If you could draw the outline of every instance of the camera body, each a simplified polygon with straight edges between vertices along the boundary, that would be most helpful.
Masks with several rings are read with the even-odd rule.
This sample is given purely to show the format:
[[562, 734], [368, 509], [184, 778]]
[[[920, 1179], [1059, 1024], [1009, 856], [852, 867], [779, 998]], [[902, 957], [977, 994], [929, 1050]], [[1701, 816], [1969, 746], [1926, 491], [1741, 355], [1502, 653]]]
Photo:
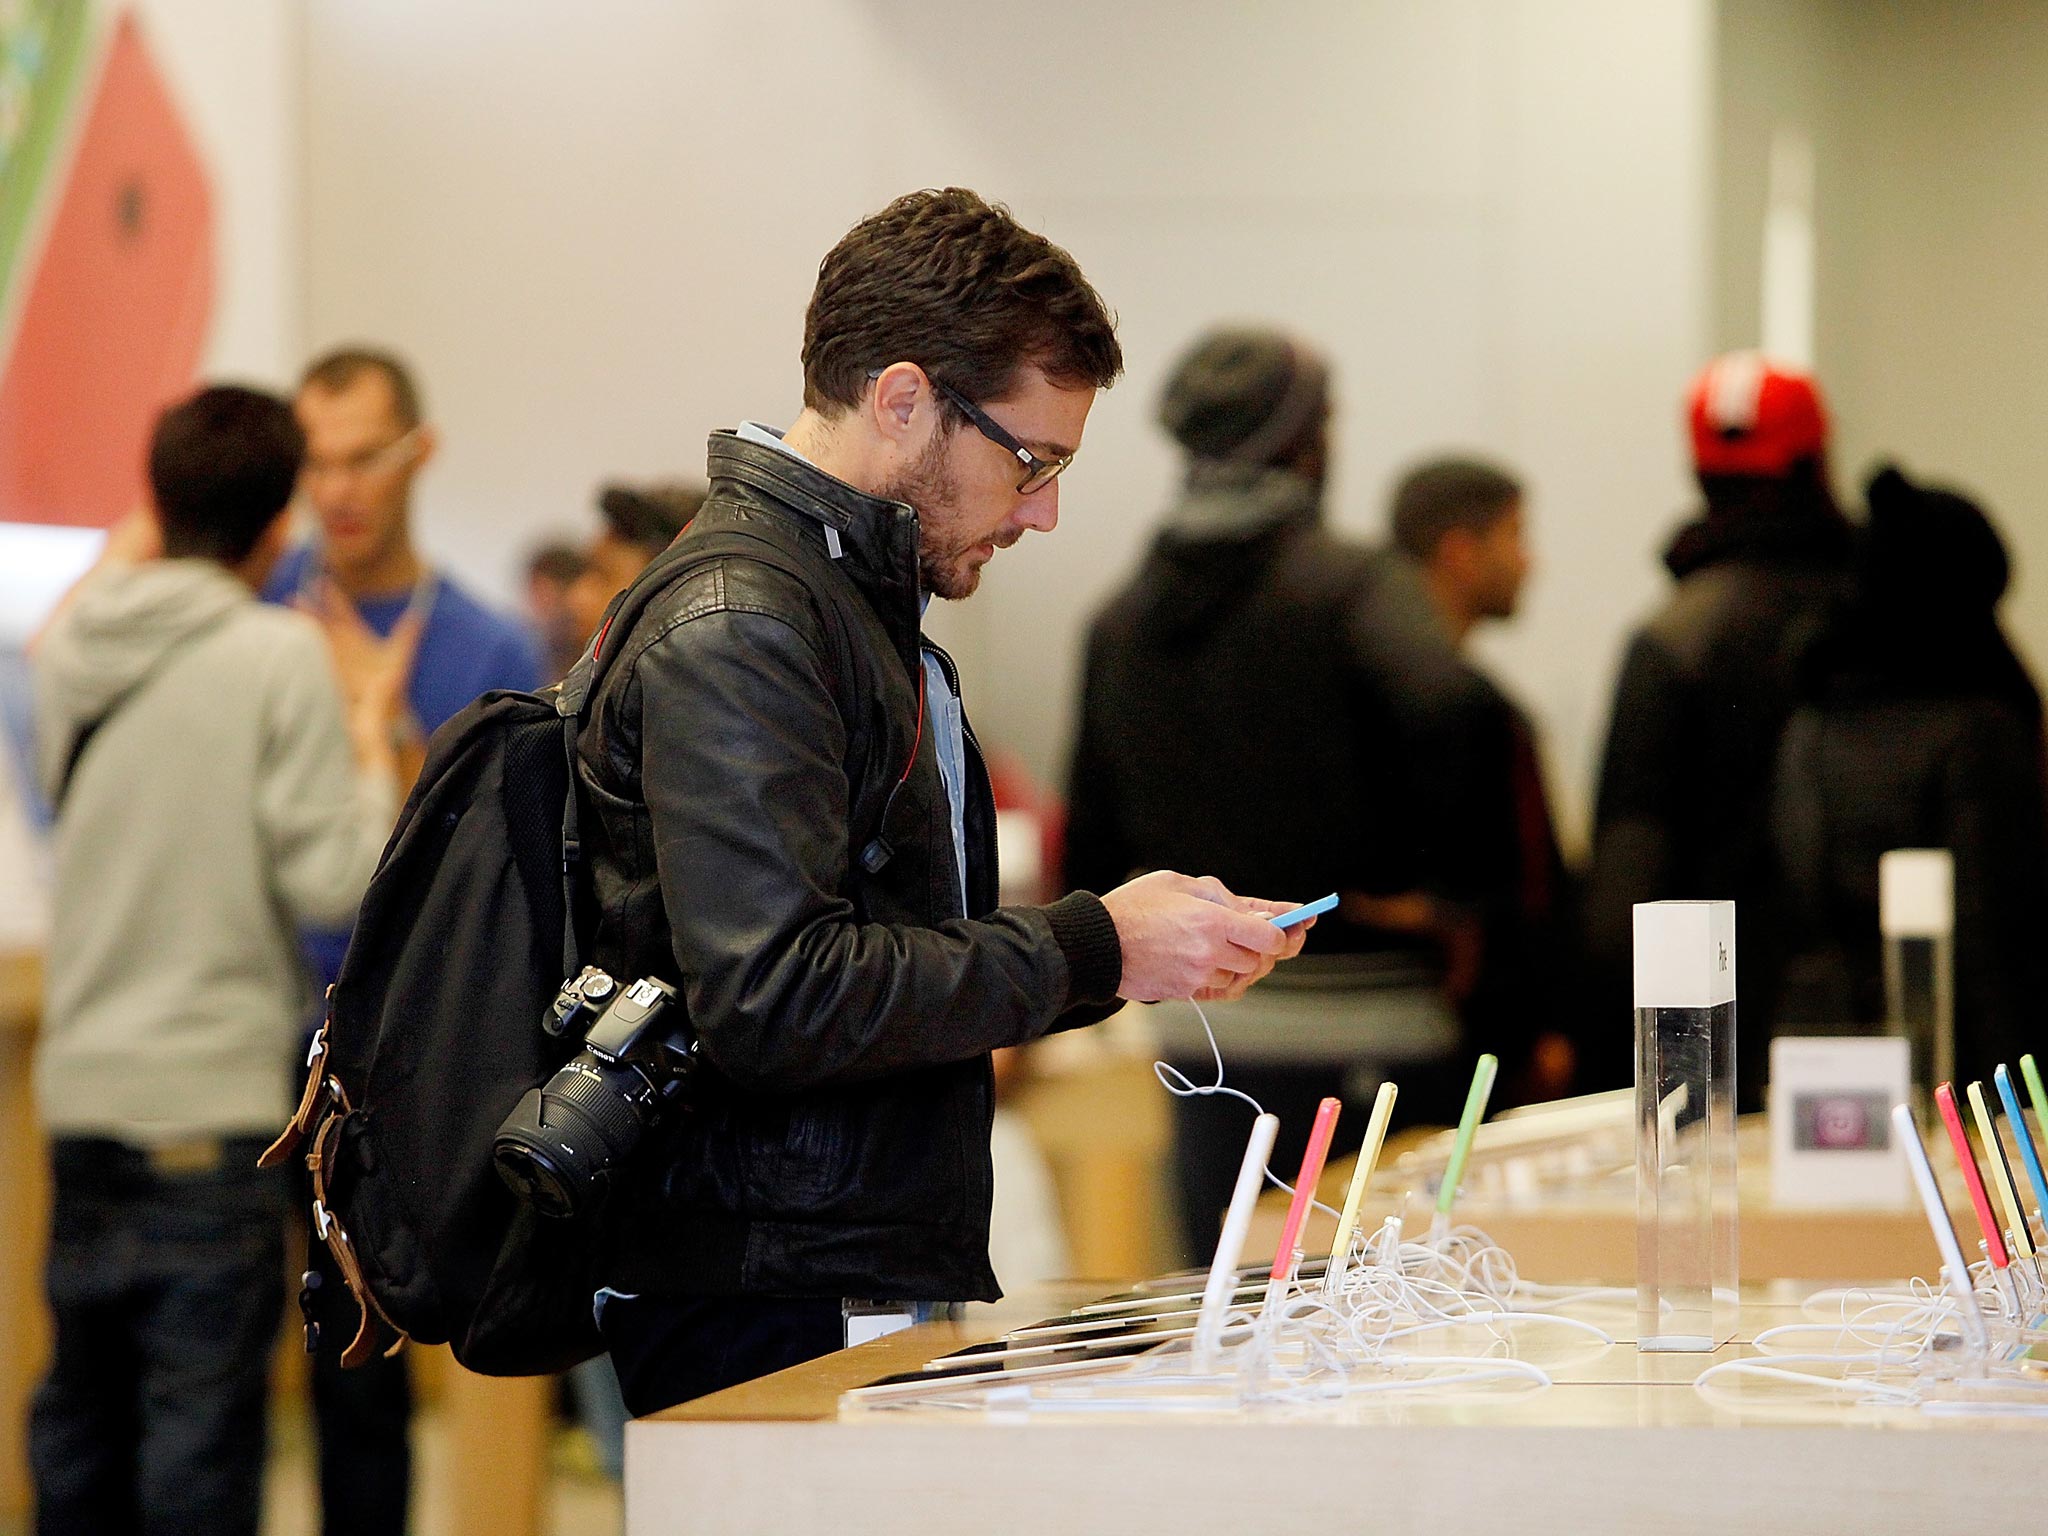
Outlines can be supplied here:
[[550, 1033], [568, 1033], [580, 1020], [593, 1017], [580, 1050], [545, 1083], [528, 1091], [499, 1127], [492, 1149], [499, 1174], [513, 1191], [547, 1217], [574, 1217], [594, 1212], [608, 1196], [620, 1166], [669, 1107], [685, 1097], [699, 1063], [697, 1045], [684, 1026], [675, 987], [647, 976], [620, 991], [612, 977], [592, 966], [563, 986], [542, 1022]]
[[586, 966], [578, 975], [563, 984], [541, 1020], [543, 1031], [557, 1038], [572, 1031], [586, 1031], [617, 991], [617, 984], [610, 974], [595, 966]]

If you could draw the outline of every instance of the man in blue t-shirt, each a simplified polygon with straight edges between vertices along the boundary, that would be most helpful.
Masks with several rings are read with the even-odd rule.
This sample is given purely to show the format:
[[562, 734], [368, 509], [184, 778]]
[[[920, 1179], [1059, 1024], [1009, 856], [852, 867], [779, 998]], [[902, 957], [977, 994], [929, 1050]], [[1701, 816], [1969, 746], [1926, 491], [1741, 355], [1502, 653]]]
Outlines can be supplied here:
[[[535, 640], [520, 623], [493, 611], [421, 559], [411, 539], [411, 489], [438, 442], [407, 366], [389, 353], [351, 346], [327, 353], [307, 367], [294, 406], [308, 443], [300, 490], [318, 520], [316, 536], [281, 559], [263, 595], [305, 607], [326, 623], [345, 692], [395, 670], [405, 674], [410, 717], [401, 728], [400, 762], [416, 773], [425, 737], [485, 690], [538, 687], [542, 669]], [[329, 1349], [314, 1357], [313, 1391], [319, 1438], [324, 1536], [403, 1532], [410, 1485], [410, 1386], [402, 1354], [343, 1373]], [[343, 930], [304, 936], [322, 991], [337, 973], [350, 936]]]
[[[438, 436], [423, 416], [419, 391], [404, 363], [386, 352], [350, 346], [324, 354], [306, 369], [294, 407], [309, 442], [301, 489], [318, 522], [317, 534], [282, 558], [265, 589], [266, 599], [300, 604], [326, 622], [347, 689], [352, 676], [378, 667], [410, 667], [401, 755], [415, 766], [424, 738], [482, 693], [494, 688], [534, 688], [543, 680], [536, 641], [523, 625], [492, 610], [420, 559], [410, 535], [413, 481], [435, 452]], [[349, 934], [344, 932], [308, 935], [307, 947], [322, 989], [336, 977]]]

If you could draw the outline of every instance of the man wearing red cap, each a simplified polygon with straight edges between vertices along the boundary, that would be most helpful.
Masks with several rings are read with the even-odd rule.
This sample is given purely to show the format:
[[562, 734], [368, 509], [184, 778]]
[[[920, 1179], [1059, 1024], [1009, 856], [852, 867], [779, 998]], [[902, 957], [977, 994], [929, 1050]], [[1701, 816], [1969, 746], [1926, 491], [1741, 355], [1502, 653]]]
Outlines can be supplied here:
[[[1694, 382], [1689, 397], [1690, 440], [1705, 512], [1678, 532], [1664, 558], [1678, 583], [1664, 606], [1632, 637], [1619, 678], [1598, 793], [1587, 914], [1600, 1017], [1618, 1021], [1628, 1016], [1633, 903], [1669, 897], [1736, 900], [1744, 998], [1762, 1001], [1774, 995], [1778, 957], [1772, 943], [1768, 808], [1776, 745], [1792, 707], [1798, 655], [1846, 592], [1853, 533], [1831, 495], [1825, 459], [1828, 424], [1812, 378], [1750, 352], [1718, 357]], [[1761, 1085], [1762, 1053], [1751, 1052], [1741, 1065], [1746, 1099]], [[1626, 1056], [1617, 1049], [1606, 1064], [1618, 1079]]]

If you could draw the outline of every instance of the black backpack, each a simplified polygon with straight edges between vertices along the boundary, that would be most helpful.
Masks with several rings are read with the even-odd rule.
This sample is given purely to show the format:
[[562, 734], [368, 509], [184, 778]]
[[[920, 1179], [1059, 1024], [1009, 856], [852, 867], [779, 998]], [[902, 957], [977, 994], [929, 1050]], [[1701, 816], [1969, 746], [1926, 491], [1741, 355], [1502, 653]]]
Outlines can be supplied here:
[[[573, 903], [580, 862], [574, 770], [577, 735], [600, 682], [648, 604], [696, 564], [734, 550], [784, 565], [764, 540], [724, 533], [679, 540], [615, 600], [597, 637], [567, 678], [540, 693], [487, 693], [439, 728], [367, 892], [308, 1062], [306, 1088], [293, 1119], [262, 1159], [276, 1165], [303, 1142], [314, 1196], [313, 1223], [363, 1316], [340, 1361], [353, 1366], [404, 1341], [450, 1344], [459, 1362], [484, 1375], [526, 1375], [560, 1371], [603, 1351], [590, 1312], [601, 1246], [592, 1220], [541, 1217], [514, 1196], [494, 1169], [495, 1130], [527, 1090], [545, 1081], [581, 1044], [544, 1031], [542, 1014], [581, 959]], [[309, 1325], [321, 1299], [308, 1292]]]

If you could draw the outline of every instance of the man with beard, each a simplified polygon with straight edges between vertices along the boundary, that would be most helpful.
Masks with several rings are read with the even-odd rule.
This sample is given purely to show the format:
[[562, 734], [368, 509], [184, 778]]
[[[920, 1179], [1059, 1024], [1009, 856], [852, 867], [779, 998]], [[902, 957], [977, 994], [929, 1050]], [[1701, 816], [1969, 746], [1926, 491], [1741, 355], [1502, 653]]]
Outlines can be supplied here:
[[1495, 1053], [1503, 1064], [1498, 1107], [1559, 1097], [1572, 1088], [1578, 1054], [1565, 1003], [1573, 970], [1569, 893], [1531, 722], [1470, 653], [1471, 634], [1482, 623], [1512, 620], [1531, 569], [1522, 485], [1501, 466], [1463, 455], [1419, 462], [1399, 479], [1390, 504], [1391, 549], [1371, 627], [1400, 636], [1387, 667], [1388, 686], [1409, 759], [1407, 794], [1438, 932], [1459, 932], [1467, 947], [1449, 979], [1470, 1047]]
[[615, 975], [675, 981], [707, 1071], [691, 1112], [658, 1129], [613, 1199], [597, 1314], [630, 1408], [644, 1414], [999, 1291], [989, 1265], [991, 1050], [1105, 1016], [1120, 998], [1235, 997], [1301, 943], [1266, 920], [1284, 907], [1171, 871], [1041, 906], [997, 907], [993, 799], [951, 661], [919, 633], [927, 599], [968, 597], [995, 552], [1058, 521], [1058, 475], [1074, 458], [1094, 396], [1122, 370], [1112, 319], [1069, 255], [969, 191], [911, 193], [860, 223], [824, 258], [805, 322], [803, 411], [783, 434], [752, 422], [711, 436], [708, 501], [664, 559], [688, 563], [614, 647], [579, 747], [594, 959]]

